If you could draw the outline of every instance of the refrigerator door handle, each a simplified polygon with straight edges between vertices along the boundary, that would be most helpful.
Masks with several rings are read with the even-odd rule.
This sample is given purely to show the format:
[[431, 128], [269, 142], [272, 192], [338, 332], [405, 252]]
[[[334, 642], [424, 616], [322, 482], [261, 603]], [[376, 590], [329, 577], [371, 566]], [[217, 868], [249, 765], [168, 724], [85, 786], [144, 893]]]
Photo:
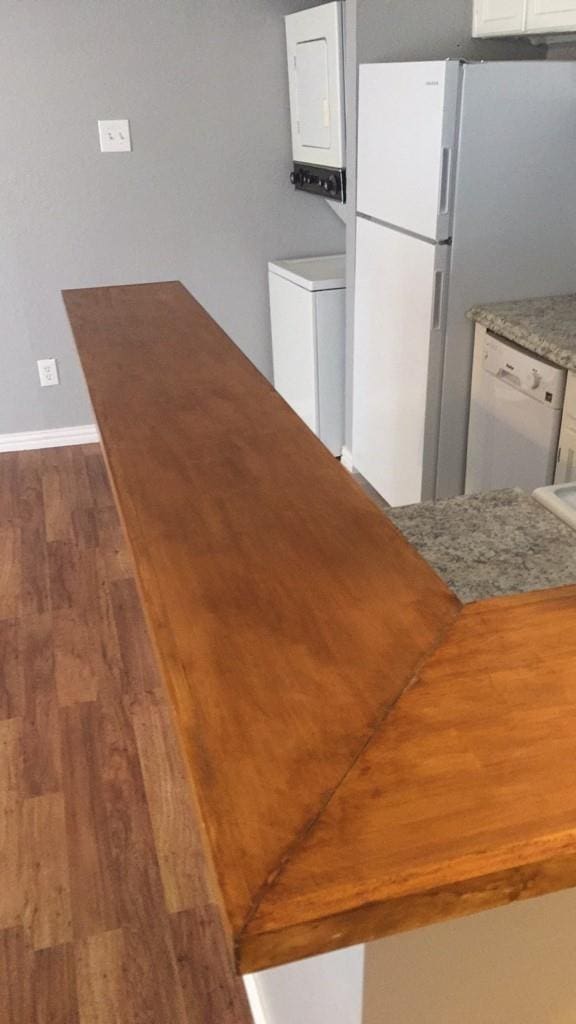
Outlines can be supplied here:
[[444, 293], [444, 270], [436, 270], [434, 280], [434, 293], [433, 302], [432, 325], [433, 329], [439, 329], [441, 325], [442, 314]]
[[447, 213], [449, 208], [449, 199], [452, 156], [452, 147], [444, 147], [442, 153], [441, 177], [440, 198], [440, 213]]

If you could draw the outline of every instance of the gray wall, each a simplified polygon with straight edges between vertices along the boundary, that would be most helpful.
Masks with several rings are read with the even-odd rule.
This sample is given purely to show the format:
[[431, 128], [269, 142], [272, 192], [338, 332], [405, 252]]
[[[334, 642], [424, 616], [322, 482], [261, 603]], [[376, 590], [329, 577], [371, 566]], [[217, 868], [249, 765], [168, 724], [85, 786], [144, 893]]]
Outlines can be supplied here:
[[[349, 160], [349, 202], [355, 206], [355, 152], [357, 89], [357, 64], [365, 62], [404, 60], [433, 60], [451, 57], [470, 59], [538, 59], [545, 55], [545, 47], [533, 47], [529, 42], [511, 39], [501, 40], [472, 40], [471, 35], [473, 0], [346, 0], [347, 20], [356, 36], [356, 53], [348, 52], [346, 79], [349, 107], [348, 118]], [[347, 226], [347, 341], [346, 374], [347, 381], [346, 444], [350, 449], [352, 441], [353, 306], [354, 255], [355, 245], [355, 219], [350, 215]]]
[[[109, 0], [3, 0], [0, 39], [0, 124], [0, 336], [3, 372], [0, 378], [0, 433], [91, 423], [92, 416], [58, 292], [63, 288], [180, 278], [264, 373], [271, 372], [271, 354], [268, 323], [266, 261], [272, 257], [343, 251], [345, 229], [324, 201], [292, 191], [286, 182], [291, 156], [282, 14], [311, 5], [307, 0]], [[133, 134], [133, 154], [99, 154], [96, 119], [128, 116]], [[35, 359], [57, 356], [63, 381], [59, 388], [39, 389]]]
[[468, 59], [512, 59], [520, 57], [534, 58], [542, 48], [535, 48], [527, 41], [509, 40], [475, 40], [471, 39], [473, 0], [356, 0], [358, 25], [357, 29], [358, 57], [359, 62], [442, 59], [448, 57], [458, 57]]

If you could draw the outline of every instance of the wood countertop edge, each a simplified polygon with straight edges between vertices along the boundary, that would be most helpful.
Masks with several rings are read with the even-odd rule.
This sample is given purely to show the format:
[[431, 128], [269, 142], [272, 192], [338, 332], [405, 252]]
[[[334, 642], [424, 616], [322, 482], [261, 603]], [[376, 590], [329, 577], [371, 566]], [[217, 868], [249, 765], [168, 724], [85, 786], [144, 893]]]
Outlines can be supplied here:
[[240, 973], [250, 973], [354, 945], [378, 940], [396, 934], [493, 909], [523, 900], [552, 893], [576, 886], [576, 833], [574, 851], [479, 876], [451, 882], [404, 896], [365, 903], [319, 919], [296, 922], [274, 930], [248, 930], [238, 938], [235, 945], [235, 957]]
[[[286, 866], [297, 862], [305, 840], [321, 822], [335, 795], [341, 790], [360, 755], [370, 746], [392, 707], [398, 705], [434, 655], [442, 650], [446, 637], [461, 620], [465, 621], [471, 614], [497, 607], [503, 619], [512, 616], [517, 609], [537, 605], [545, 609], [553, 602], [565, 603], [571, 612], [576, 586], [493, 598], [462, 607], [455, 599], [452, 619], [446, 622], [427, 652], [419, 660], [417, 670], [404, 680], [399, 693], [375, 724], [369, 738], [336, 781], [301, 834], [295, 835], [264, 882], [253, 892], [247, 913], [240, 918], [231, 915], [221, 888], [210, 835], [210, 815], [189, 758], [181, 722], [176, 711], [177, 695], [172, 674], [182, 671], [175, 648], [167, 657], [167, 646], [158, 643], [158, 619], [167, 623], [165, 614], [151, 614], [151, 607], [158, 599], [157, 587], [150, 575], [143, 580], [139, 548], [145, 549], [145, 538], [133, 536], [138, 513], [131, 496], [124, 492], [107, 451], [106, 429], [100, 424], [106, 460], [125, 534], [134, 557], [142, 602], [157, 658], [170, 694], [175, 726], [182, 746], [196, 804], [199, 808], [204, 830], [204, 845], [214, 881], [215, 896], [221, 908], [238, 969], [243, 973], [268, 967], [456, 917], [576, 885], [576, 854], [554, 851], [538, 860], [525, 864], [521, 855], [513, 866], [464, 879], [447, 879], [444, 884], [398, 897], [384, 897], [309, 920], [302, 914], [276, 928], [260, 924], [259, 912], [273, 896]], [[128, 529], [124, 513], [130, 502], [132, 510], [132, 530]], [[93, 290], [68, 293], [81, 296]], [[94, 400], [93, 390], [88, 379], [89, 389]], [[87, 369], [80, 350], [81, 361]]]
[[[235, 940], [235, 958], [240, 972], [245, 973], [259, 970], [352, 945], [376, 940], [398, 933], [496, 908], [510, 903], [576, 886], [576, 818], [573, 831], [539, 837], [530, 848], [496, 851], [489, 851], [488, 861], [500, 857], [512, 863], [505, 869], [467, 874], [460, 864], [454, 865], [450, 880], [439, 886], [427, 871], [409, 882], [406, 893], [386, 895], [385, 890], [381, 896], [322, 917], [288, 920], [285, 926], [269, 929], [258, 920], [258, 913], [274, 895], [274, 888], [288, 865], [294, 865], [305, 840], [316, 827], [321, 827], [323, 815], [353, 770], [352, 766], [331, 795], [307, 833], [293, 849], [258, 898], [252, 911]], [[439, 639], [422, 660], [418, 672], [398, 697], [395, 706], [399, 704], [435, 654], [440, 653], [451, 632], [464, 616], [477, 616], [494, 609], [505, 615], [528, 606], [560, 606], [576, 599], [576, 585], [564, 585], [559, 587], [508, 595], [499, 595], [462, 605]], [[374, 731], [364, 750], [375, 741], [391, 707]], [[401, 888], [395, 879], [394, 891]]]

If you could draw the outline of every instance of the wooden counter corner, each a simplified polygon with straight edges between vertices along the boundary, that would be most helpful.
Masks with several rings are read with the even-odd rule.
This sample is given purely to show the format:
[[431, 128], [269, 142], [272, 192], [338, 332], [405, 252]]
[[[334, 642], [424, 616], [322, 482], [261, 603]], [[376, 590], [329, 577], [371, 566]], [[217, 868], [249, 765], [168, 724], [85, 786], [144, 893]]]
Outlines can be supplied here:
[[248, 972], [576, 884], [576, 587], [462, 605], [179, 282], [168, 283], [65, 291], [64, 299], [91, 395], [114, 492], [134, 559], [143, 604], [205, 829], [206, 843], [239, 969]]

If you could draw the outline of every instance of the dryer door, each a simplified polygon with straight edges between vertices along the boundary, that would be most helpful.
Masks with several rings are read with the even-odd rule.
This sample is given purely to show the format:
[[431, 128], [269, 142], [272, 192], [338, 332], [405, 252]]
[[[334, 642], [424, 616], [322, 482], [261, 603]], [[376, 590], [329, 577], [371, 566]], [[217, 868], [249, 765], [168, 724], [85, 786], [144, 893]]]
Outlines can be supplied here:
[[285, 18], [289, 77], [293, 156], [294, 162], [339, 168], [344, 167], [344, 118], [342, 1], [336, 1], [290, 15]]

